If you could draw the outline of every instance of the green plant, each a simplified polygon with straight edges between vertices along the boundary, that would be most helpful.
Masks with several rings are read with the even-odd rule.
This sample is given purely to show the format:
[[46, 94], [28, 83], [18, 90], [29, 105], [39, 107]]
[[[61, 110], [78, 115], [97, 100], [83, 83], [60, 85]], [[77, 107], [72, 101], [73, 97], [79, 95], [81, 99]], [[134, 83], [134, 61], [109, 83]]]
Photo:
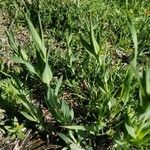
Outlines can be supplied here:
[[[49, 52], [47, 52], [43, 42], [44, 42], [43, 39], [41, 39], [33, 25], [27, 16], [26, 17], [27, 21], [31, 35], [33, 41], [36, 49], [36, 60], [39, 61], [35, 64], [31, 64], [33, 63], [31, 61], [30, 63], [27, 57], [27, 54], [19, 48], [17, 47], [19, 46], [13, 46], [16, 45], [13, 37], [8, 32], [9, 41], [10, 39], [10, 44], [15, 53], [14, 54], [15, 56], [11, 59], [16, 62], [22, 64], [24, 64], [29, 71], [34, 77], [35, 78], [42, 81], [46, 86], [47, 94], [46, 103], [48, 104], [49, 110], [55, 118], [57, 120], [61, 123], [64, 124], [73, 119], [73, 110], [69, 108], [68, 104], [66, 102], [58, 100], [57, 96], [58, 94], [58, 90], [61, 84], [61, 82], [62, 78], [58, 83], [54, 92], [53, 93], [53, 89], [50, 87], [50, 83], [52, 80], [52, 72], [48, 62], [49, 58]], [[30, 112], [30, 118], [31, 116], [31, 114], [35, 114], [34, 109], [31, 109], [33, 106], [29, 106], [31, 105], [30, 102], [28, 104], [25, 97], [20, 97], [22, 98], [22, 102], [26, 102], [24, 103], [23, 103], [27, 110], [31, 110], [33, 112]], [[23, 114], [29, 119], [29, 117], [24, 112]], [[29, 120], [34, 120], [36, 119], [32, 119], [33, 117]], [[30, 109], [27, 109], [29, 107]], [[63, 115], [60, 114], [64, 113], [63, 114]], [[70, 113], [71, 111], [71, 115]]]
[[80, 36], [80, 38], [82, 43], [85, 47], [89, 54], [93, 56], [98, 62], [100, 65], [104, 65], [107, 52], [104, 52], [104, 48], [102, 51], [102, 44], [100, 40], [100, 30], [98, 33], [97, 40], [95, 37], [94, 32], [94, 28], [92, 23], [91, 21], [90, 30], [89, 36], [90, 38], [90, 44], [86, 41], [84, 40], [82, 36]]
[[25, 138], [25, 134], [24, 131], [25, 133], [25, 128], [23, 124], [19, 124], [17, 119], [15, 116], [14, 119], [12, 121], [12, 125], [8, 126], [8, 125], [5, 126], [5, 130], [6, 129], [8, 133], [12, 140], [13, 139], [18, 138], [23, 140]]
[[57, 85], [55, 89], [49, 88], [47, 94], [47, 105], [49, 109], [49, 110], [53, 115], [54, 118], [63, 125], [68, 124], [66, 123], [71, 123], [71, 122], [74, 118], [74, 113], [72, 107], [71, 110], [67, 103], [63, 100], [59, 100], [58, 97], [58, 92], [62, 82], [62, 76], [58, 81]]
[[[79, 1], [63, 0], [34, 0], [30, 2], [28, 1], [16, 1], [4, 2], [3, 4], [11, 4], [12, 11], [13, 21], [7, 33], [9, 44], [12, 51], [11, 56], [12, 65], [8, 71], [6, 62], [1, 61], [1, 72], [0, 76], [1, 80], [1, 101], [4, 109], [9, 112], [8, 105], [14, 113], [11, 115], [15, 116], [16, 111], [20, 113], [22, 118], [17, 120], [21, 123], [24, 119], [29, 120], [25, 123], [30, 126], [30, 121], [43, 132], [48, 131], [47, 134], [51, 133], [52, 139], [56, 137], [56, 142], [60, 141], [59, 137], [67, 143], [64, 149], [106, 149], [109, 147], [111, 149], [149, 149], [149, 84], [149, 68], [147, 65], [140, 77], [139, 72], [141, 73], [141, 65], [146, 66], [144, 65], [149, 59], [149, 16], [143, 13], [149, 9], [148, 2], [135, 0], [131, 1], [126, 1], [86, 0]], [[23, 28], [28, 25], [31, 38], [29, 45], [23, 48], [16, 39], [18, 35], [13, 35], [20, 24]], [[52, 116], [56, 122], [44, 120], [47, 116], [47, 108]], [[19, 72], [15, 67], [13, 66], [19, 66]], [[56, 132], [60, 132], [58, 138]], [[107, 143], [104, 147], [102, 143]], [[59, 124], [62, 128], [58, 128]], [[2, 51], [1, 56], [4, 56]]]
[[[150, 104], [149, 100], [150, 96], [149, 88], [150, 84], [150, 75], [149, 77], [150, 71], [150, 67], [147, 65], [143, 70], [142, 77], [140, 77], [139, 89], [140, 97], [139, 104], [137, 108], [138, 112], [139, 113], [134, 112], [133, 113], [131, 108], [131, 110], [129, 109], [127, 122], [125, 126], [129, 135], [130, 135], [128, 141], [132, 144], [138, 146], [139, 146], [143, 145], [148, 146], [150, 142], [150, 136], [149, 138], [150, 132]], [[131, 117], [130, 115], [131, 113]]]
[[[33, 38], [37, 51], [37, 56], [41, 57], [43, 59], [39, 59], [41, 60], [41, 64], [39, 65], [44, 66], [45, 63], [45, 68], [41, 74], [41, 79], [43, 83], [46, 83], [47, 87], [47, 101], [46, 99], [49, 109], [49, 111], [56, 117], [55, 119], [59, 121], [63, 124], [70, 120], [70, 114], [72, 119], [73, 119], [73, 112], [71, 109], [71, 114], [69, 113], [70, 111], [69, 107], [66, 102], [62, 101], [62, 102], [59, 101], [57, 97], [59, 88], [60, 87], [62, 78], [59, 81], [54, 92], [53, 93], [53, 89], [50, 88], [50, 83], [52, 79], [52, 73], [48, 63], [49, 54], [47, 53], [45, 48], [43, 44], [42, 45], [43, 41], [41, 41], [39, 36], [38, 35], [31, 22], [27, 19], [31, 34], [32, 38]], [[63, 114], [63, 116], [59, 116], [62, 112]], [[40, 69], [42, 68], [38, 68], [40, 73]], [[38, 74], [37, 72], [36, 74]]]
[[[68, 136], [61, 133], [59, 133], [59, 136], [65, 141], [68, 146], [62, 149], [65, 149], [63, 150], [67, 149], [76, 150], [74, 149], [80, 150], [84, 150], [84, 148], [82, 148], [81, 144], [82, 136], [81, 138], [79, 134], [76, 135], [79, 137], [75, 138], [73, 131], [69, 130], [69, 132]], [[88, 144], [88, 148], [89, 150], [89, 146]]]
[[37, 125], [39, 129], [43, 130], [44, 126], [43, 114], [42, 113], [40, 107], [39, 108], [32, 103], [32, 100], [27, 89], [25, 89], [23, 85], [19, 79], [15, 78], [16, 79], [11, 78], [11, 79], [1, 81], [1, 91], [2, 89], [1, 95], [1, 99], [2, 107], [6, 109], [7, 111], [10, 109], [11, 109], [13, 113], [17, 113], [14, 111], [17, 111], [23, 115], [25, 117], [31, 121], [35, 122]]
[[[90, 93], [91, 100], [88, 105], [89, 109], [87, 110], [88, 114], [88, 115], [93, 117], [93, 122], [94, 122], [92, 126], [81, 125], [77, 126], [63, 126], [66, 128], [72, 130], [79, 131], [79, 130], [88, 132], [86, 133], [88, 134], [92, 134], [96, 136], [102, 135], [103, 131], [104, 129], [105, 131], [106, 126], [112, 123], [113, 121], [117, 123], [122, 124], [122, 116], [127, 108], [132, 108], [133, 104], [130, 100], [132, 96], [129, 92], [133, 92], [131, 88], [130, 87], [134, 80], [136, 67], [137, 66], [138, 46], [137, 37], [135, 29], [130, 19], [129, 20], [129, 25], [134, 45], [135, 53], [133, 59], [126, 69], [126, 75], [124, 76], [124, 80], [121, 85], [122, 89], [121, 90], [117, 89], [118, 90], [116, 93], [115, 84], [115, 79], [118, 75], [119, 73], [117, 74], [113, 72], [111, 68], [109, 68], [110, 64], [108, 60], [106, 63], [107, 58], [110, 58], [108, 52], [100, 48], [102, 46], [100, 42], [97, 42], [95, 36], [94, 37], [93, 27], [91, 23], [90, 30], [91, 30], [89, 35], [90, 37], [90, 44], [86, 41], [80, 36], [81, 41], [90, 55], [91, 56], [96, 60], [96, 63], [93, 63], [93, 65], [96, 69], [97, 70], [93, 73], [99, 73], [101, 76], [100, 82], [97, 80], [97, 83], [91, 84], [90, 78], [90, 74], [89, 73], [88, 79], [89, 85], [88, 85]], [[111, 127], [111, 124], [109, 128], [105, 133], [111, 136], [113, 136], [115, 132], [115, 127]], [[132, 128], [126, 124], [126, 128], [127, 128], [129, 134], [133, 134], [133, 130], [131, 133]], [[128, 141], [129, 140], [125, 139], [125, 144], [122, 144], [126, 147], [128, 147]], [[141, 123], [141, 121], [137, 120], [137, 116], [135, 120]], [[89, 60], [89, 64], [92, 62], [90, 58]], [[131, 114], [128, 111], [127, 114]], [[147, 123], [147, 120], [144, 121]], [[116, 94], [117, 92], [117, 96], [116, 98]], [[132, 120], [131, 118], [128, 120]], [[120, 70], [115, 69], [118, 71]], [[81, 136], [83, 136], [82, 133]], [[98, 38], [99, 40], [99, 35]]]

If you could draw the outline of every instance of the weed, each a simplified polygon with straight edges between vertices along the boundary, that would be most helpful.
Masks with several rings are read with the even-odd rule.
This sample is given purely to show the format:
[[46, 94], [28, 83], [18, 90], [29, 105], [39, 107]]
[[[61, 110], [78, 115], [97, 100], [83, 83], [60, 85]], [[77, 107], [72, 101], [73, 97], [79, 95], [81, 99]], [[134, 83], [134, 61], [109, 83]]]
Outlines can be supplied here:
[[[0, 7], [4, 10], [8, 4], [10, 5], [5, 11], [10, 12], [12, 21], [6, 33], [11, 51], [7, 59], [11, 60], [11, 65], [1, 59], [0, 78], [1, 107], [6, 111], [6, 117], [9, 113], [13, 114], [7, 118], [10, 120], [15, 117], [13, 125], [5, 128], [5, 121], [2, 125], [2, 129], [6, 129], [9, 134], [15, 137], [24, 137], [21, 130], [25, 127], [29, 128], [32, 122], [35, 125], [31, 128], [55, 139], [66, 149], [135, 149], [148, 149], [150, 140], [149, 126], [149, 114], [150, 84], [149, 76], [150, 72], [149, 63], [149, 16], [144, 14], [148, 7], [148, 2], [142, 1], [125, 1], [85, 0], [80, 1], [78, 0], [45, 0], [19, 1], [2, 1]], [[30, 38], [29, 43], [23, 47], [17, 39], [13, 29], [20, 25], [28, 27]], [[44, 111], [46, 111], [50, 117], [51, 122], [46, 121]], [[61, 139], [65, 141], [67, 145], [61, 144]], [[2, 58], [4, 52], [0, 52]], [[26, 122], [26, 124], [21, 123]]]

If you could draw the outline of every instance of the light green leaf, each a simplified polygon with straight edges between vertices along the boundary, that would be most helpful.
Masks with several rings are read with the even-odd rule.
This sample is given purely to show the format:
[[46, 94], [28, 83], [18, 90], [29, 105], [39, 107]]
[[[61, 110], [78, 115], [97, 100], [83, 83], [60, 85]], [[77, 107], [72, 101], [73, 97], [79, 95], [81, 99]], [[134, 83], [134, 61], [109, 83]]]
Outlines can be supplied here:
[[74, 112], [72, 108], [71, 107], [70, 116], [71, 116], [71, 120], [75, 119], [74, 118]]
[[70, 138], [75, 142], [73, 143], [77, 143], [77, 141], [75, 137], [74, 138], [74, 134], [72, 130], [69, 130], [69, 134]]
[[24, 111], [19, 112], [25, 117], [31, 121], [36, 122], [37, 122], [37, 119], [32, 116], [26, 112]]
[[34, 66], [31, 66], [33, 65], [29, 63], [18, 57], [12, 57], [12, 60], [16, 62], [17, 63], [24, 64], [30, 72], [37, 75], [38, 76], [37, 72], [35, 70]]
[[61, 76], [57, 83], [55, 90], [55, 96], [57, 96], [58, 95], [59, 89], [62, 83], [63, 76]]
[[17, 63], [20, 63], [23, 64], [27, 62], [22, 59], [16, 56], [15, 57], [11, 57], [11, 59]]
[[86, 150], [82, 148], [78, 145], [74, 143], [73, 142], [70, 146], [71, 150]]
[[146, 68], [146, 92], [149, 96], [150, 94], [150, 67], [148, 65]]
[[126, 124], [125, 125], [126, 129], [129, 135], [130, 135], [134, 138], [136, 139], [136, 136], [134, 128]]
[[63, 99], [62, 101], [61, 110], [63, 112], [63, 116], [66, 117], [69, 115], [68, 112], [68, 108], [66, 103]]
[[95, 38], [93, 28], [92, 22], [91, 24], [91, 39], [92, 43], [91, 43], [93, 46], [94, 50], [97, 56], [99, 53], [100, 48]]
[[21, 57], [22, 55], [23, 60], [27, 61], [28, 60], [28, 56], [24, 50], [22, 48], [20, 51], [21, 53]]
[[10, 32], [7, 31], [6, 30], [6, 34], [8, 38], [8, 41], [12, 49], [15, 53], [18, 53], [18, 45], [17, 45], [13, 34], [11, 30]]
[[93, 126], [85, 126], [77, 125], [73, 125], [71, 126], [62, 126], [63, 128], [76, 130], [87, 131], [91, 131], [96, 130], [93, 128], [95, 128], [94, 124]]
[[61, 133], [58, 133], [58, 134], [65, 142], [69, 144], [73, 143], [73, 142], [70, 138], [65, 135]]
[[136, 31], [133, 25], [133, 24], [132, 20], [128, 17], [128, 24], [130, 29], [130, 33], [131, 32], [134, 45], [135, 52], [134, 53], [134, 61], [135, 65], [134, 63], [135, 67], [136, 65], [138, 52], [138, 41]]
[[120, 99], [124, 101], [124, 103], [128, 103], [127, 102], [129, 99], [129, 95], [130, 87], [132, 83], [134, 75], [134, 70], [132, 64], [131, 64], [128, 69], [126, 73], [125, 79], [124, 80], [122, 89], [120, 97]]
[[26, 62], [27, 63], [24, 63], [28, 70], [32, 73], [38, 75], [36, 71], [35, 70], [35, 69], [31, 64]]
[[86, 131], [86, 128], [83, 126], [77, 125], [73, 125], [71, 126], [61, 126], [64, 128], [70, 129], [79, 130]]
[[33, 25], [32, 23], [26, 15], [26, 19], [30, 30], [31, 35], [36, 47], [42, 55], [43, 56], [45, 61], [46, 61], [46, 49], [43, 43], [43, 42], [40, 37]]
[[48, 87], [50, 83], [50, 82], [52, 79], [52, 72], [50, 67], [48, 63], [46, 63], [45, 68], [42, 75], [42, 81], [47, 84]]

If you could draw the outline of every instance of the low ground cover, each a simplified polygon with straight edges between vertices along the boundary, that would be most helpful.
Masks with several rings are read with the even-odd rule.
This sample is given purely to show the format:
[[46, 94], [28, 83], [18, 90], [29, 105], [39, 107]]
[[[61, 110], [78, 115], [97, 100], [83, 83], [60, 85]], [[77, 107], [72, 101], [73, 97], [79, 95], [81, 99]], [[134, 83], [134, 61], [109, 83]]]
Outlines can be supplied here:
[[15, 0], [0, 0], [0, 6], [1, 10], [0, 21], [1, 38], [0, 51], [0, 139], [0, 149], [7, 149], [47, 149], [95, 150], [114, 149], [137, 149], [146, 150], [150, 149], [150, 67], [149, 63], [150, 49], [150, 27], [149, 10], [150, 2], [138, 0], [126, 1], [86, 0], [25, 0], [21, 1]]

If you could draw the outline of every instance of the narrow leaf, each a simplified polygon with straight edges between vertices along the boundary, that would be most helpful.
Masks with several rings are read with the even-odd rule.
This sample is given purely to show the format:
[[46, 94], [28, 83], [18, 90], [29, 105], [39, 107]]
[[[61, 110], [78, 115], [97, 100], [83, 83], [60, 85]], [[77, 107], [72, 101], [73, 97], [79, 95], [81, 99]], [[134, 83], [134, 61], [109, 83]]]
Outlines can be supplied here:
[[73, 141], [65, 135], [61, 133], [58, 133], [58, 134], [65, 142], [69, 144], [73, 143]]
[[80, 38], [81, 42], [86, 49], [89, 54], [96, 58], [96, 55], [92, 46], [87, 42], [80, 36]]
[[12, 57], [12, 60], [16, 62], [17, 63], [24, 64], [31, 73], [38, 75], [36, 71], [35, 70], [34, 66], [31, 66], [33, 65], [29, 63], [18, 57]]
[[25, 117], [31, 121], [36, 122], [37, 122], [37, 119], [32, 116], [26, 112], [24, 111], [19, 112]]

